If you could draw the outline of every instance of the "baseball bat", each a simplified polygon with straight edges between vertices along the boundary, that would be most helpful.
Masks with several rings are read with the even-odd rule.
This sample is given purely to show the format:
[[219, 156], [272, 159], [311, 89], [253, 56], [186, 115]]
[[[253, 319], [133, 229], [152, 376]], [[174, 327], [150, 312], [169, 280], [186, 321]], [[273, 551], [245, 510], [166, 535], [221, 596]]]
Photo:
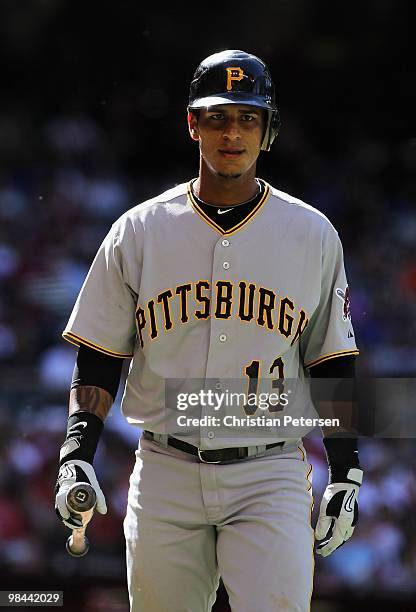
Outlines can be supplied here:
[[69, 510], [80, 517], [82, 521], [82, 527], [74, 529], [68, 538], [66, 544], [66, 550], [71, 556], [80, 557], [86, 555], [89, 549], [89, 542], [85, 534], [86, 526], [92, 517], [96, 503], [96, 494], [92, 486], [89, 483], [81, 482], [73, 485], [68, 491], [66, 495], [66, 503]]

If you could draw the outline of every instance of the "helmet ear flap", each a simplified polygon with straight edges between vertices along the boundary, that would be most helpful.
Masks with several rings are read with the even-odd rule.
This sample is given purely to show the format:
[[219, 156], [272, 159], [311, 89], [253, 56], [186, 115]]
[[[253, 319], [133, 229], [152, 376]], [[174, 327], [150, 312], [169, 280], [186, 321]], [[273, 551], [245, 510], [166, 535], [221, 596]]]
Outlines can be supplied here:
[[277, 136], [280, 128], [280, 116], [277, 110], [273, 111], [267, 111], [268, 116], [266, 129], [265, 130], [261, 146], [261, 150], [269, 151], [273, 142]]

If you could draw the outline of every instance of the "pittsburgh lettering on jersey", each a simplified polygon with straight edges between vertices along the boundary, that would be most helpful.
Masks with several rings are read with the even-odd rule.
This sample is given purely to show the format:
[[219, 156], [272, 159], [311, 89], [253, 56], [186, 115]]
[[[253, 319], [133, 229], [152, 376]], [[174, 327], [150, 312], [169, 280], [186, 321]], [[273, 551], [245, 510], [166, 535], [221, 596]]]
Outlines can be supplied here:
[[136, 321], [138, 336], [142, 349], [147, 336], [148, 340], [155, 340], [162, 333], [168, 332], [177, 326], [184, 325], [196, 320], [203, 320], [212, 317], [219, 319], [227, 319], [234, 317], [245, 324], [255, 324], [273, 333], [279, 333], [289, 341], [291, 346], [299, 339], [309, 322], [308, 316], [303, 308], [297, 309], [294, 302], [289, 296], [281, 297], [273, 290], [242, 280], [237, 283], [227, 280], [217, 280], [212, 287], [210, 280], [200, 280], [194, 283], [189, 282], [161, 292], [148, 301], [145, 306], [138, 305], [136, 312]]

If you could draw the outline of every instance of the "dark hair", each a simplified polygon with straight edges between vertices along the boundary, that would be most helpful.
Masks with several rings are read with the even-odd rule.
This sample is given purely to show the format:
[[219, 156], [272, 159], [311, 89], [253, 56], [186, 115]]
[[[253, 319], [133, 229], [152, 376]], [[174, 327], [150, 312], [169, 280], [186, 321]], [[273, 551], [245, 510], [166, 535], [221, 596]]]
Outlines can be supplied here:
[[198, 108], [196, 109], [189, 109], [189, 113], [193, 114], [196, 118], [198, 121], [199, 119], [200, 113], [200, 109]]

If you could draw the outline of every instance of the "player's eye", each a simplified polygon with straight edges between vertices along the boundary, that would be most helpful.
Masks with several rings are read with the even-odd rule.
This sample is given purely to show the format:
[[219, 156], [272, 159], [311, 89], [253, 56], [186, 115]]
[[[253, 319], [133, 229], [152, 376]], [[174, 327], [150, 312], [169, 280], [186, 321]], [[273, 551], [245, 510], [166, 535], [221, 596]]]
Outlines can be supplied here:
[[244, 122], [250, 122], [255, 120], [256, 119], [256, 115], [244, 114], [241, 117]]
[[216, 120], [220, 120], [224, 118], [224, 115], [221, 113], [214, 113], [216, 114], [209, 115], [209, 119]]

